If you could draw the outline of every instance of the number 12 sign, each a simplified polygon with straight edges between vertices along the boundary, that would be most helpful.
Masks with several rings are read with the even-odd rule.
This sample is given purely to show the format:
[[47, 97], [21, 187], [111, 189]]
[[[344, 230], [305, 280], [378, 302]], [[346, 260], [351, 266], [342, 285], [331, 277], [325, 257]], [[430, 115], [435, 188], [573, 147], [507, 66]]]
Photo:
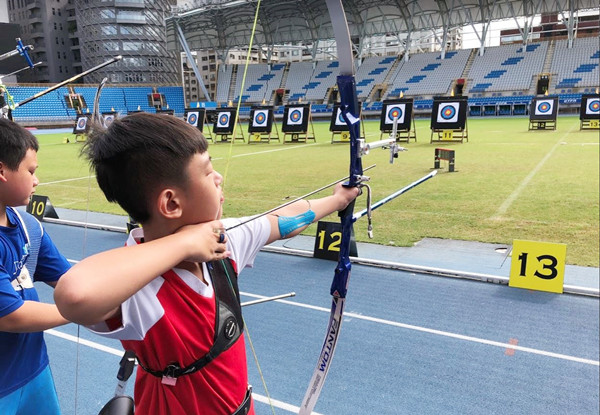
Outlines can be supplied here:
[[566, 244], [539, 242], [520, 240], [514, 240], [509, 282], [509, 286], [558, 293], [563, 293], [564, 274], [566, 255]]

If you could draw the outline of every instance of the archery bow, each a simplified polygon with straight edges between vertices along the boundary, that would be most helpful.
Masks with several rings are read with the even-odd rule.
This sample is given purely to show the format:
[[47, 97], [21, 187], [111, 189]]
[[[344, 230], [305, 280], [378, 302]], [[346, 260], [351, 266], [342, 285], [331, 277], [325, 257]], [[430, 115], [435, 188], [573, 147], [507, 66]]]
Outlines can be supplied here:
[[386, 203], [434, 176], [436, 171], [429, 174], [396, 192], [371, 205], [370, 198], [370, 187], [365, 183], [370, 179], [363, 175], [361, 156], [367, 154], [371, 148], [381, 147], [390, 149], [390, 163], [397, 157], [397, 153], [406, 149], [397, 146], [395, 137], [398, 119], [394, 119], [394, 131], [390, 138], [367, 144], [360, 137], [360, 109], [357, 96], [354, 75], [354, 65], [351, 40], [342, 0], [326, 0], [336, 42], [340, 72], [337, 78], [341, 113], [349, 128], [350, 138], [350, 156], [349, 179], [343, 185], [347, 187], [365, 187], [368, 192], [367, 209], [354, 214], [354, 200], [339, 214], [342, 228], [339, 257], [330, 291], [332, 298], [330, 317], [325, 338], [320, 355], [299, 411], [299, 415], [309, 415], [316, 404], [332, 361], [341, 326], [349, 278], [351, 270], [350, 251], [353, 223], [365, 214], [369, 217], [368, 236], [372, 238], [371, 211]]
[[[324, 343], [315, 369], [299, 411], [300, 415], [311, 413], [319, 396], [332, 360], [340, 331], [348, 281], [351, 269], [350, 256], [350, 243], [353, 225], [353, 218], [354, 200], [340, 213], [342, 230], [341, 236], [339, 257], [331, 287], [332, 303], [329, 322]], [[349, 30], [341, 0], [327, 0], [327, 6], [330, 15], [337, 46], [340, 74], [337, 78], [338, 88], [340, 96], [342, 115], [349, 127], [350, 137], [350, 157], [349, 180], [343, 185], [349, 187], [357, 187], [365, 180], [359, 150], [360, 124], [360, 110], [357, 97], [354, 75], [354, 64]]]

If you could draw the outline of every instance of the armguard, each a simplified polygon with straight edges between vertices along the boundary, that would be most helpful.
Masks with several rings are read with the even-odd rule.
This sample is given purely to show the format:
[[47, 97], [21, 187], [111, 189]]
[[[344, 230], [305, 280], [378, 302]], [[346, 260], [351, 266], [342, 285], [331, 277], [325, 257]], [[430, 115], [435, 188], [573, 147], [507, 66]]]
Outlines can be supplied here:
[[305, 212], [296, 216], [292, 217], [278, 217], [278, 226], [281, 237], [285, 237], [294, 231], [302, 227], [310, 224], [314, 221], [315, 217], [315, 212], [310, 209]]

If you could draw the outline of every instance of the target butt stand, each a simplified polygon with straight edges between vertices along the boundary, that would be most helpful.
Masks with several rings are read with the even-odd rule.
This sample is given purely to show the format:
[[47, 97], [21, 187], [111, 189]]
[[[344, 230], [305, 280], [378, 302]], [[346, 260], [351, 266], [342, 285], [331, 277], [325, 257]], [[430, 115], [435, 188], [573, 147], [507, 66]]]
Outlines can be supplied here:
[[[271, 140], [276, 140], [280, 142], [279, 132], [276, 124], [274, 121], [274, 112], [272, 106], [253, 106], [250, 113], [248, 128], [249, 137], [248, 144], [265, 142], [270, 143]], [[275, 133], [273, 133], [273, 126], [275, 129]]]
[[296, 104], [285, 104], [283, 117], [282, 121], [283, 143], [306, 143], [310, 140], [316, 141], [311, 111], [311, 103], [300, 103]]
[[396, 141], [409, 143], [411, 139], [417, 142], [415, 122], [413, 115], [413, 98], [397, 98], [399, 99], [384, 100], [380, 116], [380, 140], [386, 134], [392, 134]]
[[579, 113], [580, 117], [580, 130], [600, 130], [600, 94], [596, 93], [597, 94], [586, 94], [582, 95], [580, 109]]
[[[215, 115], [216, 117], [213, 126], [213, 131], [215, 138], [214, 143], [227, 143], [238, 140], [241, 140], [245, 142], [245, 138], [242, 126], [238, 117], [236, 117], [236, 108], [232, 107], [223, 108], [217, 109]], [[241, 135], [237, 135], [238, 131]]]
[[431, 132], [430, 143], [437, 142], [458, 142], [463, 143], [465, 139], [468, 143], [467, 106], [467, 96], [448, 97], [444, 96], [434, 97], [432, 109], [430, 126]]
[[[339, 103], [335, 103], [330, 121], [330, 127], [329, 129], [332, 134], [331, 143], [350, 143], [350, 131], [348, 125], [344, 119], [342, 115], [342, 110]], [[364, 139], [365, 135], [364, 123], [362, 117], [362, 105], [359, 103], [360, 112], [358, 116], [360, 122], [361, 132], [361, 138]], [[335, 136], [339, 136], [338, 140]]]
[[[189, 124], [197, 128], [203, 134], [206, 139], [214, 143], [214, 142], [210, 126], [209, 114], [206, 108], [202, 107], [198, 106], [194, 108], [190, 107], [185, 109], [184, 116], [184, 120]], [[208, 126], [205, 132], [204, 126]]]
[[559, 103], [558, 100], [558, 96], [539, 96], [533, 98], [530, 105], [529, 118], [529, 125], [528, 130], [556, 130], [557, 116]]

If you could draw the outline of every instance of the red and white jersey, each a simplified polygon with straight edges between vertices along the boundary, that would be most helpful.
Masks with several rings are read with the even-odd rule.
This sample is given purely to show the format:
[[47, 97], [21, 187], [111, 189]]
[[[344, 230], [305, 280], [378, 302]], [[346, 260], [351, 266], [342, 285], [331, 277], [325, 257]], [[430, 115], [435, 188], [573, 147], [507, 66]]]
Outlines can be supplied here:
[[[144, 366], [153, 370], [164, 370], [170, 363], [177, 362], [182, 368], [189, 365], [206, 354], [213, 344], [215, 333], [215, 298], [212, 282], [205, 263], [203, 273], [206, 284], [188, 271], [175, 268], [156, 278], [122, 304], [120, 320], [101, 323], [88, 327], [101, 336], [119, 339], [126, 350], [133, 350]], [[134, 394], [137, 414], [184, 414], [221, 415], [233, 413], [242, 402], [247, 392], [247, 367], [243, 334], [235, 344], [202, 369], [192, 374], [179, 377], [173, 386], [163, 384], [161, 379], [138, 368]], [[270, 235], [270, 222], [263, 217], [227, 232], [228, 248], [232, 253], [231, 259], [239, 274], [246, 267], [251, 267], [255, 257]], [[127, 245], [137, 244], [143, 236], [143, 227], [131, 231]], [[226, 228], [242, 220], [222, 220]]]

